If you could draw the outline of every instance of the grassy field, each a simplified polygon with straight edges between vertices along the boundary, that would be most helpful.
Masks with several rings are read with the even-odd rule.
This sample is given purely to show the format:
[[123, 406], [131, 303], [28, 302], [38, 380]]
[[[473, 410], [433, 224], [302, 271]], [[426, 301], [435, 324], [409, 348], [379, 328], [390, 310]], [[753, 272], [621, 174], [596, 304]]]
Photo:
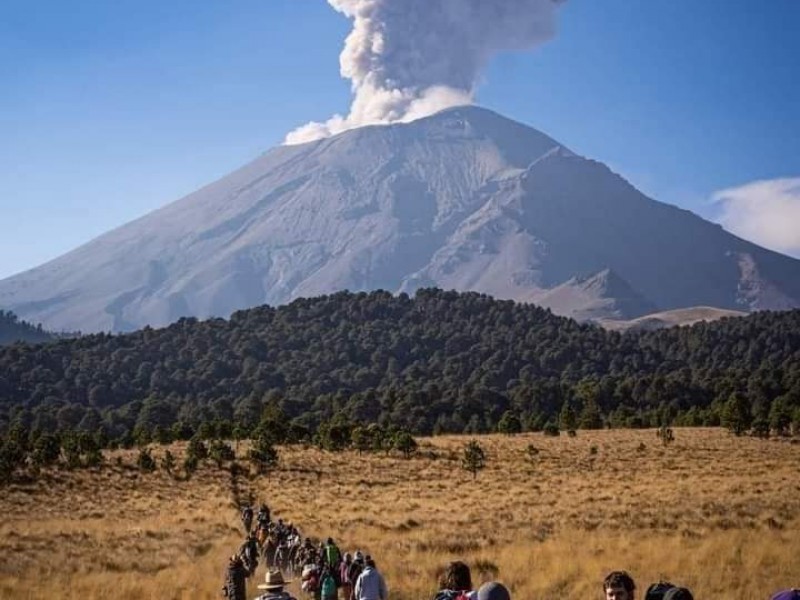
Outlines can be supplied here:
[[[298, 524], [306, 535], [334, 537], [346, 551], [359, 548], [374, 555], [395, 600], [425, 599], [435, 590], [436, 571], [450, 560], [462, 559], [472, 566], [476, 581], [495, 577], [508, 585], [517, 599], [599, 598], [602, 576], [616, 567], [630, 570], [642, 589], [662, 577], [690, 587], [698, 599], [757, 600], [782, 587], [800, 584], [800, 444], [779, 440], [736, 439], [721, 430], [677, 430], [674, 444], [664, 449], [652, 430], [580, 432], [576, 438], [547, 438], [539, 434], [477, 437], [488, 454], [488, 464], [475, 480], [460, 468], [461, 448], [471, 437], [421, 438], [419, 455], [409, 460], [396, 456], [325, 453], [312, 448], [281, 448], [281, 468], [269, 478], [235, 477], [206, 465], [190, 481], [176, 481], [163, 472], [142, 475], [133, 468], [134, 452], [109, 454], [109, 466], [97, 471], [47, 473], [37, 482], [0, 489], [0, 599], [111, 598], [116, 600], [219, 598], [224, 565], [242, 539], [234, 498], [250, 494], [269, 503], [275, 514]], [[531, 443], [540, 451], [532, 461], [526, 449]], [[256, 597], [254, 581], [249, 583], [248, 597]], [[165, 449], [155, 446], [157, 458]], [[122, 455], [123, 467], [114, 463]]]

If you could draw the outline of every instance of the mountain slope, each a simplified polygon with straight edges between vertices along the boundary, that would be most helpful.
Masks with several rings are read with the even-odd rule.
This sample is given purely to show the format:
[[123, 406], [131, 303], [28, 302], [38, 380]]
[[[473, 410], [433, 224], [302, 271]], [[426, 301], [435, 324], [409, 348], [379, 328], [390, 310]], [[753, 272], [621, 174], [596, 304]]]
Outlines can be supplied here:
[[702, 322], [712, 322], [725, 318], [744, 317], [747, 313], [710, 307], [694, 307], [690, 308], [678, 309], [649, 314], [630, 320], [601, 319], [597, 322], [607, 330], [618, 331], [646, 331], [662, 329], [677, 326], [688, 326]]
[[[236, 309], [346, 289], [409, 290], [430, 286], [487, 292], [498, 297], [546, 303], [556, 312], [578, 316], [632, 318], [651, 311], [701, 305], [743, 310], [800, 306], [800, 262], [749, 244], [686, 211], [650, 200], [601, 164], [577, 156], [547, 136], [482, 108], [455, 108], [412, 123], [359, 129], [309, 144], [276, 148], [239, 170], [189, 196], [111, 232], [43, 266], [0, 282], [0, 304], [49, 328], [86, 331], [135, 329], [146, 324], [163, 325], [183, 316], [226, 316]], [[625, 296], [638, 299], [621, 312], [611, 285], [581, 290], [586, 302], [562, 307], [552, 289], [607, 270], [625, 282]]]

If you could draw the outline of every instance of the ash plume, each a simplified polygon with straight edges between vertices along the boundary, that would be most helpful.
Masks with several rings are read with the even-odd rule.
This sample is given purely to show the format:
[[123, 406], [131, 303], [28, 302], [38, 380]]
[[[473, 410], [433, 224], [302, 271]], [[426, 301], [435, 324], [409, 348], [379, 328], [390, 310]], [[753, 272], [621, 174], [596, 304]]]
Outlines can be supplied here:
[[353, 100], [348, 116], [336, 115], [324, 123], [312, 122], [288, 134], [286, 144], [293, 144], [311, 141], [364, 125], [411, 121], [452, 106], [470, 104], [481, 72], [493, 55], [501, 51], [531, 49], [554, 36], [557, 9], [566, 0], [327, 0], [334, 9], [353, 20], [353, 26], [340, 57], [341, 75], [352, 82]]

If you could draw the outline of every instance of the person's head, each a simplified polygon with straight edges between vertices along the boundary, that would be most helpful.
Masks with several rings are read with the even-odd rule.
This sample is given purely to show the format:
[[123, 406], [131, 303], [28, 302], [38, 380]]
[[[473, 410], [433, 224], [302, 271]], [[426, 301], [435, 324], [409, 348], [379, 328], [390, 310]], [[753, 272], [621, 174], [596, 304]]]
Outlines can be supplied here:
[[471, 574], [468, 565], [460, 561], [453, 561], [447, 566], [440, 579], [440, 588], [459, 591], [472, 590]]
[[333, 540], [330, 536], [326, 541], [327, 545], [331, 545], [333, 544]]
[[350, 552], [346, 552], [344, 555], [343, 559], [346, 564], [348, 564], [352, 562], [352, 556]]
[[257, 588], [275, 592], [281, 592], [286, 584], [290, 583], [291, 580], [284, 580], [282, 573], [279, 569], [268, 569], [265, 575], [265, 583], [257, 585]]
[[504, 585], [498, 582], [487, 582], [480, 587], [477, 594], [477, 600], [511, 600], [509, 591]]
[[634, 600], [635, 585], [634, 581], [628, 573], [624, 571], [613, 571], [607, 575], [603, 583], [604, 596], [605, 600]]
[[363, 562], [364, 556], [361, 550], [356, 550], [354, 560], [359, 562]]
[[376, 567], [374, 559], [370, 555], [366, 555], [364, 558], [364, 562], [366, 567], [376, 568], [374, 567]]

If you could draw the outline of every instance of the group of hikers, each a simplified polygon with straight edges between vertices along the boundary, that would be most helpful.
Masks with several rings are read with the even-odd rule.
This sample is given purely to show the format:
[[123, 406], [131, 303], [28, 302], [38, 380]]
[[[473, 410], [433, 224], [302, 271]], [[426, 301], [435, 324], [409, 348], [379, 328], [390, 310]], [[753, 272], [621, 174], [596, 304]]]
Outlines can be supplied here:
[[[238, 550], [230, 559], [225, 575], [223, 595], [230, 600], [246, 600], [246, 580], [254, 574], [261, 557], [267, 565], [264, 582], [256, 586], [264, 592], [254, 600], [295, 600], [284, 588], [294, 580], [284, 578], [288, 574], [300, 577], [301, 589], [308, 596], [308, 600], [388, 600], [388, 588], [372, 557], [359, 551], [342, 553], [332, 538], [316, 543], [309, 537], [302, 537], [297, 527], [280, 519], [273, 522], [267, 505], [262, 503], [256, 515], [251, 505], [244, 506], [240, 515], [247, 537]], [[439, 589], [432, 600], [511, 600], [510, 592], [502, 583], [495, 581], [486, 582], [475, 590], [469, 565], [461, 561], [452, 561], [445, 569], [438, 582]], [[602, 584], [604, 600], [636, 600], [637, 588], [633, 579], [626, 571], [613, 571], [607, 575]], [[663, 581], [650, 585], [646, 590], [642, 600], [694, 600], [694, 596], [688, 588]], [[777, 593], [769, 600], [800, 600], [800, 589], [789, 589]]]
[[[626, 571], [613, 571], [607, 575], [603, 582], [604, 600], [635, 600], [637, 588], [633, 579]], [[644, 600], [694, 600], [694, 596], [688, 588], [674, 585], [668, 582], [662, 581], [648, 586], [644, 596]], [[769, 600], [800, 600], [800, 589], [789, 589], [775, 593]]]
[[241, 513], [242, 524], [246, 533], [246, 538], [237, 551], [230, 559], [226, 569], [223, 595], [231, 600], [246, 600], [246, 580], [255, 574], [259, 561], [263, 560], [266, 566], [265, 581], [256, 587], [266, 591], [255, 600], [295, 600], [283, 589], [292, 579], [284, 579], [287, 574], [301, 577], [301, 590], [314, 600], [368, 600], [388, 600], [388, 593], [385, 581], [371, 556], [360, 551], [342, 553], [332, 538], [316, 544], [310, 537], [303, 537], [293, 523], [284, 523], [283, 519], [272, 520], [269, 507], [262, 502], [256, 514], [250, 504], [243, 507]]

